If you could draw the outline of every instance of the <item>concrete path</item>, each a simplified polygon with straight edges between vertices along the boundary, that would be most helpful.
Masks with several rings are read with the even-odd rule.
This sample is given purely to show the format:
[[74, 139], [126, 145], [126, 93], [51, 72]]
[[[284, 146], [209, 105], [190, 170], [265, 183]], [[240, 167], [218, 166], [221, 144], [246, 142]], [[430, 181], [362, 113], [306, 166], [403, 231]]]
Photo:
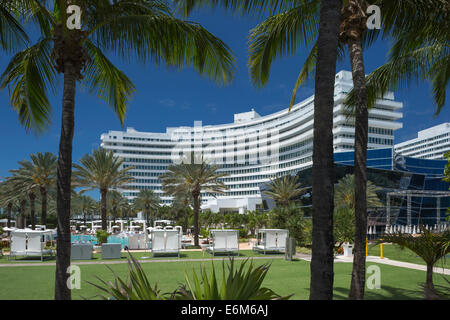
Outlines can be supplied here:
[[[367, 256], [366, 261], [394, 266], [422, 271], [426, 271], [426, 266], [424, 265], [417, 264], [393, 260], [386, 258], [381, 259], [380, 257], [374, 256]], [[353, 263], [353, 257], [336, 256], [334, 262]], [[433, 272], [446, 275], [450, 275], [450, 269], [446, 269], [441, 267], [434, 267]], [[299, 259], [305, 260], [311, 262], [311, 255], [303, 254], [297, 254], [295, 257]]]
[[[217, 261], [221, 261], [224, 259], [228, 259], [227, 255], [222, 257], [215, 257], [217, 258], [210, 257], [191, 259], [178, 258], [166, 259], [138, 259], [139, 263], [149, 263], [172, 262], [195, 262], [210, 261], [212, 260]], [[104, 265], [121, 264], [125, 264], [129, 261], [124, 259], [125, 260], [93, 261], [74, 261], [70, 264], [75, 265]], [[55, 266], [55, 262], [30, 262], [26, 263], [18, 263], [0, 264], [0, 267], [23, 267], [46, 266]], [[284, 259], [284, 255], [280, 255], [278, 256], [250, 257], [235, 257], [234, 260], [245, 260], [249, 258], [256, 260]]]

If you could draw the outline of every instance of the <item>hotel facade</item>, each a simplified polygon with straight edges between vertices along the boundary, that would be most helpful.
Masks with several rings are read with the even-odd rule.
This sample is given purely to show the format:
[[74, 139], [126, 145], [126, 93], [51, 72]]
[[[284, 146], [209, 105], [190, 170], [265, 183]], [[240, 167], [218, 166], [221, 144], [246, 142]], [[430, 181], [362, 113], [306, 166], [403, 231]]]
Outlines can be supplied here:
[[[110, 131], [101, 135], [101, 147], [112, 151], [118, 156], [124, 159], [124, 167], [136, 167], [130, 172], [136, 180], [125, 190], [118, 190], [131, 201], [141, 189], [151, 189], [161, 197], [163, 204], [170, 204], [172, 199], [163, 193], [161, 182], [158, 177], [166, 171], [169, 165], [180, 162], [193, 151], [197, 154], [201, 153], [206, 161], [219, 166], [219, 171], [228, 174], [222, 179], [229, 189], [222, 195], [202, 194], [202, 208], [210, 208], [213, 212], [226, 211], [236, 211], [243, 213], [247, 210], [256, 210], [261, 204], [260, 186], [271, 181], [270, 179], [288, 174], [296, 174], [300, 171], [312, 167], [314, 95], [293, 106], [291, 110], [285, 109], [269, 115], [261, 116], [254, 110], [234, 115], [234, 122], [220, 125], [205, 125], [197, 120], [192, 127], [167, 128], [165, 133], [140, 132], [128, 127], [126, 131]], [[402, 128], [401, 117], [402, 103], [394, 100], [394, 93], [388, 93], [383, 99], [379, 99], [374, 107], [369, 112], [369, 126], [368, 149], [393, 147], [395, 130]], [[347, 116], [344, 110], [343, 101], [353, 86], [351, 72], [341, 71], [336, 75], [334, 99], [335, 103], [333, 124], [334, 144], [334, 152], [352, 151], [354, 147], [354, 118]]]
[[418, 132], [418, 137], [395, 145], [394, 149], [396, 153], [406, 156], [424, 159], [445, 159], [444, 154], [450, 150], [450, 123], [447, 122]]

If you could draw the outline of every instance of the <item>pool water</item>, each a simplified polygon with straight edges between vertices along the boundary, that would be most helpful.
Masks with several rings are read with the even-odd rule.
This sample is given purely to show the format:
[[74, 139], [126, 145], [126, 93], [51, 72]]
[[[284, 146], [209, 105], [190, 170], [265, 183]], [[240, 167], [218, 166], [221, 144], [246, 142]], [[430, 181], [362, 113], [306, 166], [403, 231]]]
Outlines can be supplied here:
[[[74, 243], [86, 243], [88, 242], [97, 245], [97, 239], [95, 235], [71, 235], [71, 242]], [[123, 237], [111, 235], [107, 239], [107, 243], [119, 243], [122, 245], [122, 249], [128, 246], [128, 237]], [[149, 249], [151, 249], [151, 243], [149, 243]]]

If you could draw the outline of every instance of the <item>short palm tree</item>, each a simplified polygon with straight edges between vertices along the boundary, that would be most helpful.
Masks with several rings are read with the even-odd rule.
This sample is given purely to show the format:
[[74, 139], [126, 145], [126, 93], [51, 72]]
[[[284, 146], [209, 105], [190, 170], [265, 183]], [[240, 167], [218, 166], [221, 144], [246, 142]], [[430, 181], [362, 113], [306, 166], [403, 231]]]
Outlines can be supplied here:
[[118, 218], [121, 212], [120, 209], [123, 203], [128, 201], [121, 193], [115, 190], [113, 190], [109, 192], [108, 201], [107, 205], [111, 214], [113, 218], [113, 221], [115, 224], [116, 218]]
[[25, 160], [19, 162], [20, 168], [17, 170], [10, 170], [13, 175], [11, 180], [18, 184], [18, 186], [28, 190], [30, 199], [30, 203], [32, 210], [31, 216], [33, 228], [34, 228], [34, 203], [36, 198], [36, 194], [39, 193], [41, 202], [41, 224], [46, 225], [47, 209], [47, 198], [49, 190], [56, 187], [56, 169], [57, 159], [55, 155], [49, 152], [43, 153], [30, 154], [31, 161]]
[[296, 176], [287, 175], [273, 180], [268, 185], [271, 189], [263, 192], [275, 201], [277, 205], [282, 206], [286, 206], [290, 204], [290, 203], [299, 202], [299, 198], [308, 188], [301, 188], [301, 184], [297, 182]]
[[90, 214], [96, 210], [97, 204], [95, 200], [91, 197], [86, 195], [78, 194], [72, 198], [72, 203], [71, 207], [75, 210], [72, 210], [77, 213], [82, 213], [83, 217], [84, 224], [86, 224], [87, 219], [86, 218], [88, 214]]
[[92, 155], [87, 154], [79, 161], [81, 165], [73, 164], [75, 169], [74, 174], [74, 185], [84, 188], [83, 191], [97, 189], [100, 191], [101, 199], [101, 211], [102, 229], [106, 231], [107, 227], [107, 195], [111, 188], [126, 187], [126, 185], [135, 179], [128, 173], [133, 167], [122, 168], [124, 160], [115, 156], [113, 152], [100, 148], [95, 150], [94, 150]]
[[184, 161], [177, 165], [171, 165], [164, 174], [159, 177], [161, 179], [164, 192], [170, 195], [174, 196], [188, 190], [191, 193], [193, 201], [194, 225], [194, 245], [199, 246], [199, 222], [198, 217], [200, 209], [201, 199], [201, 192], [204, 192], [212, 194], [223, 194], [227, 188], [225, 184], [220, 179], [228, 174], [216, 172], [220, 168], [215, 165], [210, 165], [203, 160], [205, 159], [193, 159], [194, 155], [191, 155], [191, 161]]
[[[355, 194], [354, 190], [355, 182], [355, 176], [352, 174], [347, 174], [340, 180], [338, 182], [335, 187], [335, 191], [334, 195], [336, 208], [347, 207], [354, 212], [356, 206], [355, 201]], [[367, 207], [380, 207], [383, 205], [378, 196], [376, 192], [380, 189], [371, 182], [372, 181], [367, 181], [366, 194]]]
[[402, 234], [398, 233], [383, 235], [383, 242], [390, 242], [398, 245], [402, 248], [407, 248], [423, 259], [427, 266], [426, 281], [424, 288], [424, 293], [425, 299], [435, 299], [440, 297], [435, 290], [433, 282], [433, 267], [436, 263], [438, 261], [450, 252], [450, 229], [442, 233], [435, 233], [422, 227], [420, 235]]
[[186, 231], [188, 227], [189, 223], [188, 224], [189, 218], [189, 214], [191, 211], [190, 209], [193, 204], [193, 200], [192, 195], [188, 190], [181, 190], [180, 192], [174, 195], [174, 199], [172, 203], [172, 207], [175, 211], [179, 212], [183, 212], [182, 213], [184, 219], [183, 228]]
[[2, 207], [6, 208], [7, 214], [7, 227], [11, 227], [12, 212], [15, 211], [19, 211], [19, 203], [17, 199], [13, 196], [14, 194], [14, 190], [12, 184], [7, 180], [0, 182], [0, 207]]
[[146, 221], [149, 226], [153, 226], [154, 218], [154, 214], [151, 212], [156, 212], [160, 206], [161, 201], [160, 197], [152, 190], [149, 189], [145, 190], [140, 190], [135, 199], [133, 205], [136, 210], [139, 210], [145, 214]]
[[[40, 1], [32, 0], [17, 0], [21, 9], [26, 7], [31, 13], [31, 21], [37, 22], [40, 36], [37, 42], [14, 56], [0, 79], [0, 88], [11, 86], [10, 102], [19, 115], [19, 119], [26, 129], [38, 131], [47, 127], [50, 122], [51, 105], [48, 96], [48, 91], [56, 91], [57, 73], [63, 74], [64, 80], [62, 106], [62, 121], [57, 172], [57, 199], [58, 225], [55, 299], [71, 299], [71, 294], [66, 284], [68, 277], [66, 271], [70, 263], [70, 203], [72, 164], [72, 147], [75, 119], [75, 102], [77, 81], [81, 83], [101, 101], [110, 105], [123, 124], [129, 102], [135, 91], [135, 87], [128, 77], [106, 57], [105, 52], [111, 52], [125, 59], [132, 59], [159, 64], [163, 63], [172, 68], [192, 68], [219, 83], [230, 83], [233, 77], [235, 60], [229, 48], [220, 40], [198, 24], [181, 20], [173, 16], [169, 6], [165, 1], [147, 0], [114, 1], [106, 0]], [[68, 4], [80, 6], [81, 14], [80, 28], [69, 29], [68, 24], [70, 16], [67, 14]]]

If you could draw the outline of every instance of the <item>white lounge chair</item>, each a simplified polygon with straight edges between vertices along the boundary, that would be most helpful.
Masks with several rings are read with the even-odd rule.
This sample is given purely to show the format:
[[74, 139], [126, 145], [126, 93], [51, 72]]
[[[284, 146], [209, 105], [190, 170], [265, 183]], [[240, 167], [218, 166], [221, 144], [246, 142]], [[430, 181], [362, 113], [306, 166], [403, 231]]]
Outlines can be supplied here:
[[11, 232], [11, 248], [10, 257], [25, 256], [40, 256], [43, 262], [43, 256], [49, 254], [52, 256], [52, 249], [45, 249], [46, 235], [52, 235], [51, 231], [43, 231], [33, 230], [19, 229]]
[[285, 229], [260, 229], [258, 232], [259, 236], [258, 237], [258, 241], [257, 245], [252, 248], [256, 251], [262, 251], [265, 255], [267, 251], [268, 252], [286, 252], [286, 239], [289, 235], [289, 231]]
[[233, 254], [237, 252], [239, 256], [239, 231], [237, 230], [221, 229], [223, 230], [217, 229], [219, 230], [210, 230], [211, 240], [212, 238], [212, 244], [206, 247], [206, 250], [210, 252], [215, 256], [216, 253], [229, 253]]
[[177, 254], [179, 258], [180, 247], [179, 232], [178, 230], [163, 230], [153, 229], [152, 232], [152, 253], [154, 257], [156, 253], [157, 254]]

